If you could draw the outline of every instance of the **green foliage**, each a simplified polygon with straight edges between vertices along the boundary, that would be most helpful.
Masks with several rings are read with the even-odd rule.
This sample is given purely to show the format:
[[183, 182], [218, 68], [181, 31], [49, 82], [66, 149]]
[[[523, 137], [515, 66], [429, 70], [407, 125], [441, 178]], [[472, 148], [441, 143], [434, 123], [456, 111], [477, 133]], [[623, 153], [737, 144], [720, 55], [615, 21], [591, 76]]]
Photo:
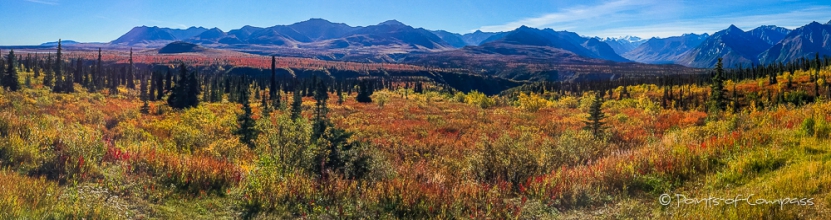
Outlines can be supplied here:
[[482, 93], [475, 90], [468, 93], [465, 98], [465, 102], [477, 106], [481, 108], [488, 108], [496, 105], [495, 100]]
[[807, 118], [802, 122], [800, 127], [800, 131], [807, 136], [814, 136], [815, 132], [816, 121], [812, 116], [811, 118]]
[[171, 95], [168, 97], [167, 104], [173, 108], [178, 109], [192, 108], [198, 106], [199, 102], [198, 97], [201, 89], [199, 83], [196, 73], [191, 70], [190, 74], [186, 66], [183, 62], [179, 67], [180, 76], [178, 80], [171, 90]]
[[726, 97], [724, 86], [724, 73], [722, 61], [722, 58], [719, 58], [715, 68], [715, 70], [711, 80], [711, 88], [710, 97], [708, 103], [708, 110], [712, 113], [720, 111], [726, 108], [725, 95]]
[[16, 66], [16, 59], [14, 54], [14, 50], [10, 50], [8, 57], [7, 55], [8, 62], [7, 60], [8, 65], [6, 70], [2, 77], [2, 87], [11, 91], [19, 91], [20, 87]]
[[373, 101], [371, 97], [374, 91], [372, 87], [372, 83], [369, 81], [363, 80], [359, 82], [358, 87], [358, 93], [355, 100], [361, 103], [369, 103]]
[[603, 100], [600, 93], [596, 93], [596, 94], [589, 109], [589, 115], [587, 119], [584, 123], [586, 124], [584, 129], [591, 131], [593, 135], [597, 138], [603, 133], [604, 127], [605, 122], [603, 120], [607, 117], [602, 110]]
[[379, 91], [374, 93], [371, 98], [373, 100], [377, 103], [380, 108], [383, 108], [386, 103], [389, 102], [390, 98], [390, 92], [389, 92], [385, 90], [383, 91]]
[[497, 183], [500, 181], [508, 181], [515, 187], [519, 187], [519, 184], [544, 171], [543, 165], [539, 163], [534, 153], [526, 144], [527, 142], [518, 141], [507, 135], [503, 135], [495, 141], [483, 139], [477, 143], [483, 149], [474, 164], [477, 170], [475, 175], [482, 181], [490, 183]]
[[291, 107], [291, 116], [292, 120], [294, 120], [300, 118], [302, 111], [302, 97], [298, 89], [294, 89], [296, 90], [293, 93], [293, 99]]
[[535, 93], [530, 95], [526, 95], [525, 93], [521, 93], [518, 97], [517, 101], [517, 105], [519, 108], [529, 112], [536, 112], [543, 108], [550, 106], [551, 104], [549, 101], [541, 97]]
[[234, 131], [234, 134], [238, 135], [241, 142], [245, 144], [251, 148], [256, 148], [254, 142], [259, 134], [261, 132], [255, 128], [255, 122], [253, 118], [252, 110], [249, 103], [249, 90], [244, 88], [241, 94], [242, 106], [243, 113], [238, 116], [237, 121], [239, 125], [238, 129]]

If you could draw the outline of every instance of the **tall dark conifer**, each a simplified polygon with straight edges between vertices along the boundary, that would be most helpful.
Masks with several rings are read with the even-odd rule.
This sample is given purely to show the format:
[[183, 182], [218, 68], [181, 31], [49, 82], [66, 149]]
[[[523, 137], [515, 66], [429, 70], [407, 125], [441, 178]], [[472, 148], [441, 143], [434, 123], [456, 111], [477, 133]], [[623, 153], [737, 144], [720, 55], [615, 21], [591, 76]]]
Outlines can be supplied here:
[[51, 54], [48, 54], [44, 70], [45, 71], [44, 76], [43, 82], [42, 84], [47, 87], [51, 87], [54, 85], [53, 82], [54, 74], [53, 76], [54, 68], [52, 61]]
[[170, 69], [168, 69], [165, 77], [164, 78], [164, 91], [170, 91], [173, 85], [172, 84], [173, 75]]
[[200, 91], [199, 83], [195, 71], [188, 71], [187, 66], [183, 63], [181, 63], [179, 69], [180, 75], [177, 82], [173, 87], [167, 101], [169, 106], [179, 109], [189, 108], [198, 106], [199, 102], [198, 96]]
[[328, 126], [329, 120], [328, 122], [327, 113], [328, 113], [327, 100], [329, 99], [327, 86], [324, 80], [319, 81], [311, 83], [317, 83], [316, 90], [314, 96], [316, 101], [315, 108], [315, 115], [313, 127], [313, 134], [312, 139], [316, 139], [321, 137], [325, 131]]
[[132, 48], [130, 49], [129, 62], [129, 66], [127, 71], [126, 80], [127, 81], [126, 85], [128, 89], [135, 89], [135, 85], [134, 80], [136, 78], [134, 74], [134, 65], [132, 55], [133, 55]]
[[711, 95], [709, 100], [708, 107], [710, 111], [717, 111], [724, 110], [726, 106], [725, 101], [724, 80], [723, 76], [724, 72], [723, 69], [722, 58], [719, 58], [717, 63], [715, 69], [714, 73], [712, 77], [711, 91]]
[[[256, 128], [256, 123], [252, 116], [253, 116], [252, 110], [250, 106], [249, 100], [249, 89], [242, 89], [240, 94], [241, 98], [243, 113], [239, 115], [237, 121], [239, 125], [238, 129], [233, 132], [237, 135], [239, 135], [240, 141], [248, 146], [252, 149], [256, 147], [254, 142], [259, 134], [259, 132]], [[176, 86], [179, 86], [178, 82]]]
[[156, 100], [162, 100], [165, 93], [164, 86], [164, 80], [165, 78], [163, 73], [157, 72], [158, 73], [154, 73], [156, 77], [155, 83], [156, 87]]
[[17, 66], [15, 62], [15, 57], [13, 49], [11, 49], [7, 58], [7, 68], [2, 78], [2, 82], [3, 88], [7, 89], [11, 91], [18, 91], [20, 88], [17, 71], [16, 68]]
[[600, 91], [596, 92], [589, 109], [589, 116], [585, 122], [586, 126], [584, 128], [592, 132], [595, 138], [599, 137], [603, 131], [603, 127], [605, 123], [603, 121], [606, 117], [602, 111], [602, 107], [603, 101]]
[[293, 92], [293, 100], [291, 108], [291, 119], [294, 120], [300, 117], [302, 109], [302, 97], [299, 91], [299, 87], [295, 87], [295, 89]]
[[53, 92], [62, 92], [62, 88], [64, 84], [63, 82], [62, 65], [63, 64], [62, 57], [62, 50], [61, 41], [59, 38], [58, 44], [55, 63], [54, 66], [54, 79], [55, 77], [54, 85], [52, 89]]
[[[156, 82], [157, 74], [154, 70], [150, 75], [150, 79], [148, 83], [149, 83], [149, 90], [147, 95], [147, 99], [150, 101], [155, 101], [156, 99]], [[143, 83], [146, 81], [142, 81]]]

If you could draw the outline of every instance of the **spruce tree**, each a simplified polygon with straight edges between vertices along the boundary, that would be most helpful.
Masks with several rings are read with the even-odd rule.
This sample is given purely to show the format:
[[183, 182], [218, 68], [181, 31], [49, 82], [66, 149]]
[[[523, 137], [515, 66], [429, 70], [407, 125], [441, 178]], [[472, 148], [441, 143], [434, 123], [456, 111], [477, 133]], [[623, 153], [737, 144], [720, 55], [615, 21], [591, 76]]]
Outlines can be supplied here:
[[58, 93], [63, 91], [63, 84], [64, 86], [62, 68], [63, 64], [62, 55], [62, 50], [61, 41], [59, 38], [58, 44], [55, 63], [54, 70], [55, 68], [54, 75], [54, 86], [52, 91]]
[[75, 83], [77, 83], [82, 84], [83, 82], [83, 73], [82, 75], [83, 69], [83, 61], [81, 58], [77, 58], [75, 64], [76, 64], [75, 71], [73, 74], [74, 82]]
[[171, 108], [182, 109], [189, 108], [198, 106], [199, 102], [198, 96], [200, 91], [198, 79], [193, 71], [189, 72], [186, 65], [182, 62], [180, 65], [180, 76], [178, 80], [171, 90], [171, 94], [169, 96], [167, 101], [169, 106], [173, 107]]
[[54, 66], [53, 68], [51, 54], [48, 54], [48, 56], [46, 62], [44, 72], [45, 70], [43, 82], [42, 84], [46, 87], [51, 87], [53, 86], [53, 82], [54, 74], [53, 76]]
[[25, 79], [25, 86], [28, 88], [32, 88], [32, 75], [27, 75]]
[[299, 91], [298, 92], [299, 88], [295, 86], [295, 90], [293, 92], [293, 100], [291, 108], [291, 120], [295, 120], [300, 117], [302, 109], [302, 97]]
[[156, 99], [156, 84], [157, 72], [153, 71], [150, 75], [150, 79], [149, 82], [143, 80], [142, 83], [149, 83], [149, 90], [146, 99], [150, 101], [155, 101]]
[[725, 103], [724, 79], [723, 76], [724, 72], [723, 69], [722, 58], [719, 58], [715, 68], [715, 71], [712, 77], [711, 94], [708, 105], [709, 111], [713, 112], [716, 111], [724, 110], [726, 106]]
[[38, 63], [39, 63], [38, 59], [38, 55], [36, 54], [33, 62], [34, 62], [33, 66], [34, 78], [36, 78], [40, 77], [40, 67]]
[[11, 49], [7, 57], [8, 61], [7, 62], [7, 69], [5, 74], [3, 74], [2, 84], [4, 88], [13, 91], [18, 91], [20, 88], [17, 71], [16, 68], [15, 57], [13, 49]]
[[103, 88], [103, 80], [102, 65], [102, 61], [101, 48], [99, 48], [98, 51], [98, 55], [97, 60], [94, 71], [92, 71], [91, 79], [93, 86], [91, 87], [93, 92]]
[[372, 102], [372, 100], [370, 96], [372, 95], [372, 87], [370, 82], [363, 80], [359, 82], [358, 87], [359, 85], [358, 93], [355, 100], [361, 103], [368, 103]]
[[140, 77], [140, 99], [143, 101], [148, 101], [149, 99], [148, 89], [147, 80], [144, 78], [146, 77]]
[[157, 97], [156, 95], [156, 100], [162, 100], [165, 93], [166, 92], [164, 88], [165, 82], [164, 84], [165, 76], [161, 73], [156, 73], [156, 77], [155, 83], [157, 92], [156, 90]]
[[317, 83], [316, 90], [314, 96], [316, 101], [315, 108], [315, 115], [313, 127], [313, 134], [312, 139], [316, 139], [320, 138], [325, 131], [328, 126], [329, 120], [328, 122], [327, 115], [328, 111], [327, 104], [327, 100], [329, 99], [327, 86], [323, 80]]
[[271, 75], [269, 92], [269, 96], [273, 102], [276, 99], [278, 104], [279, 102], [278, 87], [276, 76], [276, 60], [275, 56], [272, 56], [271, 65]]
[[602, 107], [603, 101], [600, 92], [596, 92], [589, 109], [589, 116], [585, 122], [583, 122], [587, 125], [583, 128], [590, 131], [591, 131], [594, 137], [597, 138], [601, 135], [603, 131], [603, 127], [605, 123], [602, 121], [606, 118], [605, 113], [602, 112]]
[[[240, 142], [245, 144], [251, 148], [255, 148], [255, 144], [254, 142], [259, 134], [259, 131], [255, 128], [256, 124], [255, 120], [252, 117], [252, 110], [248, 101], [249, 95], [249, 89], [242, 89], [240, 96], [241, 96], [243, 113], [239, 115], [237, 121], [239, 125], [238, 129], [234, 131], [234, 134], [239, 135]], [[178, 82], [176, 86], [179, 86]]]
[[[74, 71], [71, 71], [67, 69], [65, 78], [63, 81], [62, 92], [66, 93], [70, 93], [75, 92], [74, 85], [74, 73], [78, 70]], [[68, 64], [70, 67], [72, 64], [71, 60]]]
[[188, 90], [187, 91], [187, 105], [191, 107], [195, 107], [199, 105], [200, 99], [199, 100], [199, 95], [201, 92], [201, 84], [198, 77], [198, 73], [196, 70], [192, 71], [188, 75], [187, 82], [186, 80]]
[[[169, 68], [166, 75], [164, 78], [164, 91], [170, 91], [172, 87], [172, 79], [173, 77], [170, 69]], [[183, 63], [182, 65], [184, 65]]]
[[150, 108], [147, 100], [143, 100], [143, 104], [141, 108], [140, 107], [140, 112], [143, 114], [149, 114], [150, 112]]
[[110, 96], [111, 95], [116, 95], [120, 92], [118, 90], [119, 82], [117, 78], [116, 74], [114, 71], [110, 70], [108, 76], [108, 82], [109, 88], [108, 88]]
[[126, 80], [127, 81], [126, 85], [128, 89], [135, 89], [135, 85], [134, 80], [136, 78], [134, 74], [134, 65], [132, 55], [133, 55], [132, 48], [130, 49], [129, 60], [129, 66], [127, 71]]

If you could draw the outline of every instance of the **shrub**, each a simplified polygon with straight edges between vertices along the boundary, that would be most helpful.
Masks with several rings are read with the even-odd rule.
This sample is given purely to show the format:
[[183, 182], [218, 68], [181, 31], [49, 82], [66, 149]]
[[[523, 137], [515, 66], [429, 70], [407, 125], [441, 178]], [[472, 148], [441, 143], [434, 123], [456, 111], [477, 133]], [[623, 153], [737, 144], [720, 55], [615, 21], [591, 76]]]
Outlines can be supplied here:
[[389, 102], [391, 94], [387, 91], [385, 90], [381, 91], [378, 91], [374, 93], [371, 95], [371, 99], [375, 101], [378, 105], [379, 107], [383, 108], [386, 103]]
[[801, 123], [800, 130], [804, 135], [809, 136], [813, 136], [815, 133], [815, 127], [816, 123], [814, 118], [812, 117], [802, 120], [804, 121]]
[[524, 182], [533, 176], [540, 174], [543, 170], [542, 166], [538, 161], [534, 153], [528, 148], [527, 142], [515, 140], [506, 134], [493, 141], [483, 138], [477, 143], [482, 149], [475, 163], [477, 177], [482, 181], [489, 183], [497, 183], [500, 181], [507, 181], [513, 184], [514, 187], [518, 187], [520, 183]]
[[547, 99], [541, 98], [538, 94], [534, 93], [530, 95], [526, 95], [525, 93], [521, 93], [518, 98], [517, 105], [519, 108], [529, 112], [535, 112], [541, 109], [547, 107], [552, 105]]
[[465, 100], [468, 104], [472, 104], [480, 107], [481, 108], [487, 108], [491, 107], [495, 105], [495, 101], [491, 98], [484, 94], [474, 90], [467, 94]]

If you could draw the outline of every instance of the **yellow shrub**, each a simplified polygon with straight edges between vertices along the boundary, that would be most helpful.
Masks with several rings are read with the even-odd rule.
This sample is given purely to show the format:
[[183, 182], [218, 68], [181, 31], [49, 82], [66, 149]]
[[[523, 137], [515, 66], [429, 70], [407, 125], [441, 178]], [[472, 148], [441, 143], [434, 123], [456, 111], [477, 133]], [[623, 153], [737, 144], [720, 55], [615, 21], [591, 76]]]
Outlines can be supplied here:
[[482, 108], [487, 108], [491, 107], [495, 105], [495, 101], [491, 98], [482, 93], [479, 92], [474, 90], [467, 94], [465, 100], [468, 104], [471, 104], [476, 105]]
[[551, 106], [551, 103], [547, 100], [542, 98], [535, 93], [532, 93], [530, 96], [523, 93], [521, 93], [517, 100], [517, 104], [520, 109], [531, 112], [535, 112], [543, 108]]

